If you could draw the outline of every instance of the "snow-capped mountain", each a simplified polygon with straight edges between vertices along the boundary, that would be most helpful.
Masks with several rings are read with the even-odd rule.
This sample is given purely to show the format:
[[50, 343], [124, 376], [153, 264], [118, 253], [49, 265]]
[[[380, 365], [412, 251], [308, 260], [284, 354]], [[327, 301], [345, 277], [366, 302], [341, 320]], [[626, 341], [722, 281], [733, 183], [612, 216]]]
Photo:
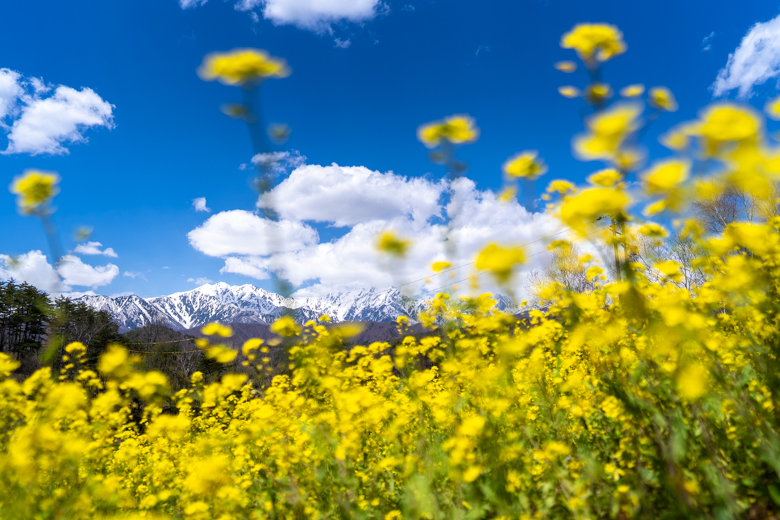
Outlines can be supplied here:
[[[298, 321], [303, 322], [327, 314], [333, 322], [356, 321], [386, 322], [395, 320], [402, 315], [414, 318], [425, 305], [425, 301], [408, 299], [395, 287], [384, 289], [364, 289], [328, 294], [324, 296], [289, 299], [249, 284], [234, 286], [222, 282], [214, 284], [207, 284], [189, 291], [145, 299], [134, 295], [113, 297], [95, 295], [78, 298], [97, 310], [106, 310], [113, 314], [122, 332], [153, 324], [160, 324], [178, 330], [192, 329], [215, 321], [223, 323], [270, 323], [286, 312], [292, 311]], [[496, 296], [499, 310], [512, 310], [512, 301], [502, 296]]]

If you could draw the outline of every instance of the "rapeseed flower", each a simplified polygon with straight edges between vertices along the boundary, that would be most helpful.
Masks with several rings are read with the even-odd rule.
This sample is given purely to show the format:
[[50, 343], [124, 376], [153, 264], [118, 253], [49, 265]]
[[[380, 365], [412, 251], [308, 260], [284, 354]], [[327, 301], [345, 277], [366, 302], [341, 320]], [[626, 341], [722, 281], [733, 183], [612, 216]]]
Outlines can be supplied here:
[[506, 175], [511, 177], [533, 179], [547, 172], [547, 167], [541, 159], [537, 158], [539, 152], [533, 151], [524, 151], [514, 156], [505, 162], [502, 167], [503, 171]]
[[614, 26], [607, 24], [578, 24], [569, 32], [563, 35], [560, 44], [562, 48], [574, 49], [582, 60], [586, 62], [604, 62], [626, 51], [626, 45], [622, 38], [622, 33]]
[[437, 121], [419, 126], [417, 134], [418, 138], [423, 144], [429, 148], [433, 148], [439, 145], [444, 141], [455, 144], [469, 143], [476, 141], [479, 135], [479, 129], [476, 127], [474, 119], [466, 115], [454, 115], [448, 117], [441, 121]]
[[44, 172], [36, 170], [26, 170], [22, 176], [16, 177], [10, 187], [10, 192], [18, 196], [17, 203], [18, 207], [22, 213], [33, 213], [38, 211], [42, 211], [51, 200], [59, 191], [57, 185], [60, 179], [56, 173]]
[[290, 70], [284, 60], [271, 57], [266, 51], [255, 49], [244, 48], [222, 53], [215, 52], [206, 56], [198, 70], [198, 74], [202, 79], [210, 81], [215, 79], [227, 85], [243, 85], [260, 82], [268, 78], [283, 78], [290, 75]]

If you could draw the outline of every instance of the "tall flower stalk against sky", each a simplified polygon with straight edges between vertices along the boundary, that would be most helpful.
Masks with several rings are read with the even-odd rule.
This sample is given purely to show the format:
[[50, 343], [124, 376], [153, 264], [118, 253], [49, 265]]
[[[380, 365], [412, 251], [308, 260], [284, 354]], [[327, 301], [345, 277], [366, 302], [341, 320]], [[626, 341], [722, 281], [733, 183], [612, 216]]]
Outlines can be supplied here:
[[[618, 28], [608, 24], [578, 24], [561, 37], [561, 47], [574, 50], [582, 62], [588, 76], [588, 84], [581, 90], [573, 86], [560, 86], [559, 91], [564, 97], [573, 98], [581, 97], [592, 110], [592, 114], [583, 119], [587, 132], [575, 137], [573, 141], [574, 152], [581, 160], [601, 160], [620, 174], [619, 179], [608, 187], [594, 189], [611, 189], [621, 193], [625, 186], [621, 181], [642, 167], [646, 153], [640, 142], [651, 122], [658, 118], [661, 113], [675, 111], [678, 105], [670, 90], [664, 87], [653, 87], [647, 93], [647, 102], [653, 110], [645, 115], [644, 108], [638, 100], [645, 92], [644, 84], [632, 84], [620, 89], [620, 95], [626, 100], [609, 105], [609, 101], [613, 96], [613, 88], [603, 79], [601, 64], [625, 52], [627, 47]], [[632, 276], [631, 270], [626, 268], [627, 257], [624, 214], [620, 212], [610, 216], [615, 276], [619, 281], [624, 273], [628, 277]], [[566, 74], [577, 71], [576, 63], [567, 61], [554, 64], [555, 68]], [[621, 261], [619, 250], [622, 246], [624, 257]]]
[[[450, 195], [453, 206], [447, 209], [448, 217], [448, 225], [444, 239], [447, 258], [453, 263], [457, 257], [457, 248], [452, 233], [454, 220], [459, 216], [462, 203], [461, 199], [456, 192], [457, 186], [456, 181], [466, 173], [467, 163], [457, 160], [456, 155], [457, 150], [460, 145], [475, 142], [479, 136], [479, 129], [476, 125], [474, 119], [467, 115], [452, 115], [441, 120], [421, 125], [418, 129], [417, 134], [418, 138], [427, 148], [431, 149], [430, 158], [433, 163], [444, 165], [447, 178], [450, 182]], [[454, 278], [457, 274], [457, 270], [451, 270], [449, 275]]]
[[[19, 212], [25, 215], [35, 215], [41, 220], [49, 245], [55, 270], [62, 263], [63, 255], [56, 228], [51, 217], [54, 211], [51, 202], [53, 198], [59, 191], [58, 184], [60, 179], [58, 174], [51, 172], [44, 172], [36, 170], [26, 170], [22, 175], [16, 177], [10, 187], [10, 191], [17, 196], [17, 205]], [[57, 275], [55, 291], [59, 291], [59, 277]]]
[[[216, 80], [224, 84], [241, 87], [243, 96], [243, 104], [224, 105], [221, 110], [227, 115], [245, 121], [249, 132], [253, 150], [253, 159], [257, 172], [257, 177], [254, 184], [259, 196], [265, 200], [262, 206], [263, 216], [270, 221], [277, 222], [279, 218], [271, 198], [271, 191], [274, 185], [274, 170], [275, 163], [271, 139], [278, 143], [285, 142], [290, 130], [281, 125], [273, 125], [266, 127], [262, 107], [262, 85], [268, 78], [284, 78], [290, 75], [291, 71], [284, 60], [270, 56], [266, 51], [255, 49], [235, 49], [226, 53], [212, 53], [206, 56], [198, 70], [199, 76], [206, 81]], [[268, 226], [268, 250], [271, 256], [275, 252], [283, 250], [284, 237], [279, 234], [276, 226]], [[283, 297], [289, 297], [292, 292], [291, 283], [277, 277], [275, 281], [277, 290]]]

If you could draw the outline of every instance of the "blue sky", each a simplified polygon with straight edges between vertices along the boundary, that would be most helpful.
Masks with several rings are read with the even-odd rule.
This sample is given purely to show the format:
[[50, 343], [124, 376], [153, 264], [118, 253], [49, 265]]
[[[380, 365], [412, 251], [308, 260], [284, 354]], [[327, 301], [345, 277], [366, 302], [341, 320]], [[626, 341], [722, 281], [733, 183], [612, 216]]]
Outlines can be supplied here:
[[[330, 13], [311, 13], [309, 0], [242, 0], [245, 11], [236, 0], [182, 0], [155, 0], [67, 2], [8, 0], [0, 9], [6, 22], [0, 47], [0, 67], [18, 72], [30, 96], [46, 99], [60, 84], [80, 91], [87, 87], [111, 108], [100, 124], [76, 129], [86, 142], [61, 142], [67, 153], [36, 153], [35, 144], [9, 148], [10, 127], [23, 109], [22, 102], [6, 117], [0, 143], [0, 167], [5, 185], [27, 168], [57, 171], [62, 178], [55, 219], [66, 251], [74, 250], [73, 229], [84, 224], [95, 228], [91, 240], [111, 248], [117, 256], [79, 255], [85, 265], [112, 265], [91, 288], [88, 269], [71, 290], [112, 294], [131, 292], [147, 297], [195, 288], [197, 279], [272, 286], [255, 268], [225, 269], [227, 258], [244, 253], [220, 253], [209, 246], [194, 247], [187, 234], [222, 212], [255, 210], [256, 195], [250, 187], [252, 169], [239, 169], [253, 157], [245, 125], [220, 114], [219, 105], [240, 100], [240, 89], [200, 80], [195, 71], [206, 53], [253, 46], [287, 59], [293, 74], [285, 79], [267, 81], [262, 93], [268, 121], [288, 123], [293, 132], [285, 147], [306, 157], [307, 166], [362, 166], [373, 172], [395, 172], [394, 183], [423, 177], [430, 192], [443, 175], [414, 135], [419, 124], [459, 112], [472, 115], [482, 131], [479, 141], [462, 149], [459, 157], [468, 161], [474, 201], [483, 201], [485, 191], [501, 188], [500, 166], [511, 154], [535, 148], [551, 167], [545, 179], [565, 178], [580, 182], [601, 165], [574, 160], [569, 141], [582, 127], [580, 101], [561, 98], [556, 87], [584, 80], [557, 72], [551, 64], [575, 56], [558, 46], [561, 35], [579, 22], [609, 22], [621, 28], [629, 51], [605, 64], [606, 79], [617, 89], [631, 83], [669, 86], [679, 102], [680, 111], [664, 116], [645, 138], [652, 158], [668, 154], [657, 142], [657, 134], [677, 122], [694, 118], [699, 109], [713, 100], [712, 84], [754, 24], [767, 24], [780, 14], [779, 2], [586, 2], [571, 0], [525, 1], [356, 1], [364, 11], [345, 15], [345, 0], [330, 0]], [[0, 190], [0, 254], [16, 256], [48, 248], [39, 221], [17, 214], [13, 194]], [[305, 224], [316, 231], [321, 248], [309, 250], [300, 283], [331, 288], [350, 287], [348, 274], [312, 268], [324, 246], [355, 230], [356, 220], [338, 227], [325, 217]], [[777, 91], [777, 76], [750, 86], [746, 101], [760, 107]], [[354, 284], [400, 283], [418, 272], [408, 269], [384, 277], [355, 277]], [[515, 208], [527, 231], [512, 237], [518, 242], [547, 227]], [[340, 254], [362, 255], [359, 251], [327, 246], [332, 263], [340, 264]], [[211, 213], [194, 211], [192, 200], [204, 196]], [[31, 78], [40, 78], [51, 90], [34, 95]], [[263, 270], [262, 255], [253, 254], [254, 267]], [[780, 30], [766, 32], [780, 47]], [[740, 91], [732, 89], [720, 97], [736, 98]]]

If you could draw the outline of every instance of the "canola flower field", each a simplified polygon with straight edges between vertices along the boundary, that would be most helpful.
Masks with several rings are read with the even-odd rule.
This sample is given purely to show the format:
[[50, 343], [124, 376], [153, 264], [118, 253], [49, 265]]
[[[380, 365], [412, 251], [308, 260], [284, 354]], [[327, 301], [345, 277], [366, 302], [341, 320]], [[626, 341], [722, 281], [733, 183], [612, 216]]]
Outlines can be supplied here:
[[[0, 354], [0, 514], [3, 518], [296, 519], [300, 518], [431, 519], [632, 518], [776, 518], [780, 507], [780, 216], [770, 211], [750, 223], [731, 222], [719, 235], [707, 234], [696, 220], [683, 218], [689, 204], [735, 189], [774, 204], [780, 172], [780, 150], [767, 139], [764, 117], [747, 107], [722, 102], [704, 109], [697, 120], [672, 129], [663, 140], [674, 156], [647, 166], [639, 138], [642, 125], [677, 107], [672, 93], [662, 88], [648, 90], [645, 109], [641, 84], [622, 89], [623, 100], [611, 103], [612, 88], [600, 81], [599, 65], [627, 49], [620, 32], [610, 25], [582, 25], [563, 36], [562, 46], [575, 50], [592, 81], [582, 89], [562, 86], [562, 95], [581, 98], [594, 109], [573, 146], [582, 159], [603, 161], [609, 167], [594, 174], [585, 188], [554, 180], [545, 192], [550, 211], [574, 230], [615, 252], [616, 270], [611, 277], [589, 257], [580, 258], [593, 289], [578, 293], [552, 281], [538, 291], [544, 310], [532, 309], [525, 320], [494, 311], [490, 294], [462, 299], [441, 292], [418, 320], [440, 333], [426, 337], [406, 336], [401, 343], [345, 347], [350, 328], [325, 327], [326, 318], [300, 326], [287, 316], [273, 325], [287, 349], [289, 365], [264, 388], [246, 374], [229, 374], [210, 384], [196, 371], [189, 387], [172, 394], [163, 373], [137, 371], [134, 358], [119, 346], [109, 347], [94, 368], [87, 364], [83, 344], [64, 346], [61, 370], [44, 367], [23, 381], [12, 376], [19, 362]], [[208, 58], [200, 74], [232, 85], [287, 73], [285, 66], [263, 54], [244, 50]], [[646, 220], [654, 214], [663, 217], [700, 249], [690, 265], [704, 274], [700, 284], [680, 283], [688, 266], [666, 259], [649, 266], [633, 260], [639, 243], [664, 241], [669, 228]], [[456, 116], [420, 128], [420, 138], [456, 174], [455, 146], [477, 139], [473, 120]], [[219, 343], [230, 328], [214, 323], [204, 330], [211, 338], [200, 343], [207, 357], [224, 364], [238, 359], [261, 374], [268, 372], [268, 345], [254, 338], [239, 353]], [[477, 257], [476, 267], [493, 275], [498, 284], [508, 284], [525, 254], [510, 244], [491, 244]], [[56, 177], [33, 172], [16, 182], [22, 210], [39, 213], [55, 192]], [[506, 162], [507, 197], [513, 197], [517, 178], [533, 179], [546, 171], [536, 153], [526, 151]], [[407, 241], [387, 233], [378, 244], [387, 253], [402, 259]], [[780, 119], [780, 103], [769, 103], [768, 116]], [[578, 68], [572, 61], [555, 65], [564, 73]], [[643, 190], [629, 189], [628, 178]], [[550, 248], [569, 247], [558, 240]], [[597, 220], [613, 223], [607, 230]]]

